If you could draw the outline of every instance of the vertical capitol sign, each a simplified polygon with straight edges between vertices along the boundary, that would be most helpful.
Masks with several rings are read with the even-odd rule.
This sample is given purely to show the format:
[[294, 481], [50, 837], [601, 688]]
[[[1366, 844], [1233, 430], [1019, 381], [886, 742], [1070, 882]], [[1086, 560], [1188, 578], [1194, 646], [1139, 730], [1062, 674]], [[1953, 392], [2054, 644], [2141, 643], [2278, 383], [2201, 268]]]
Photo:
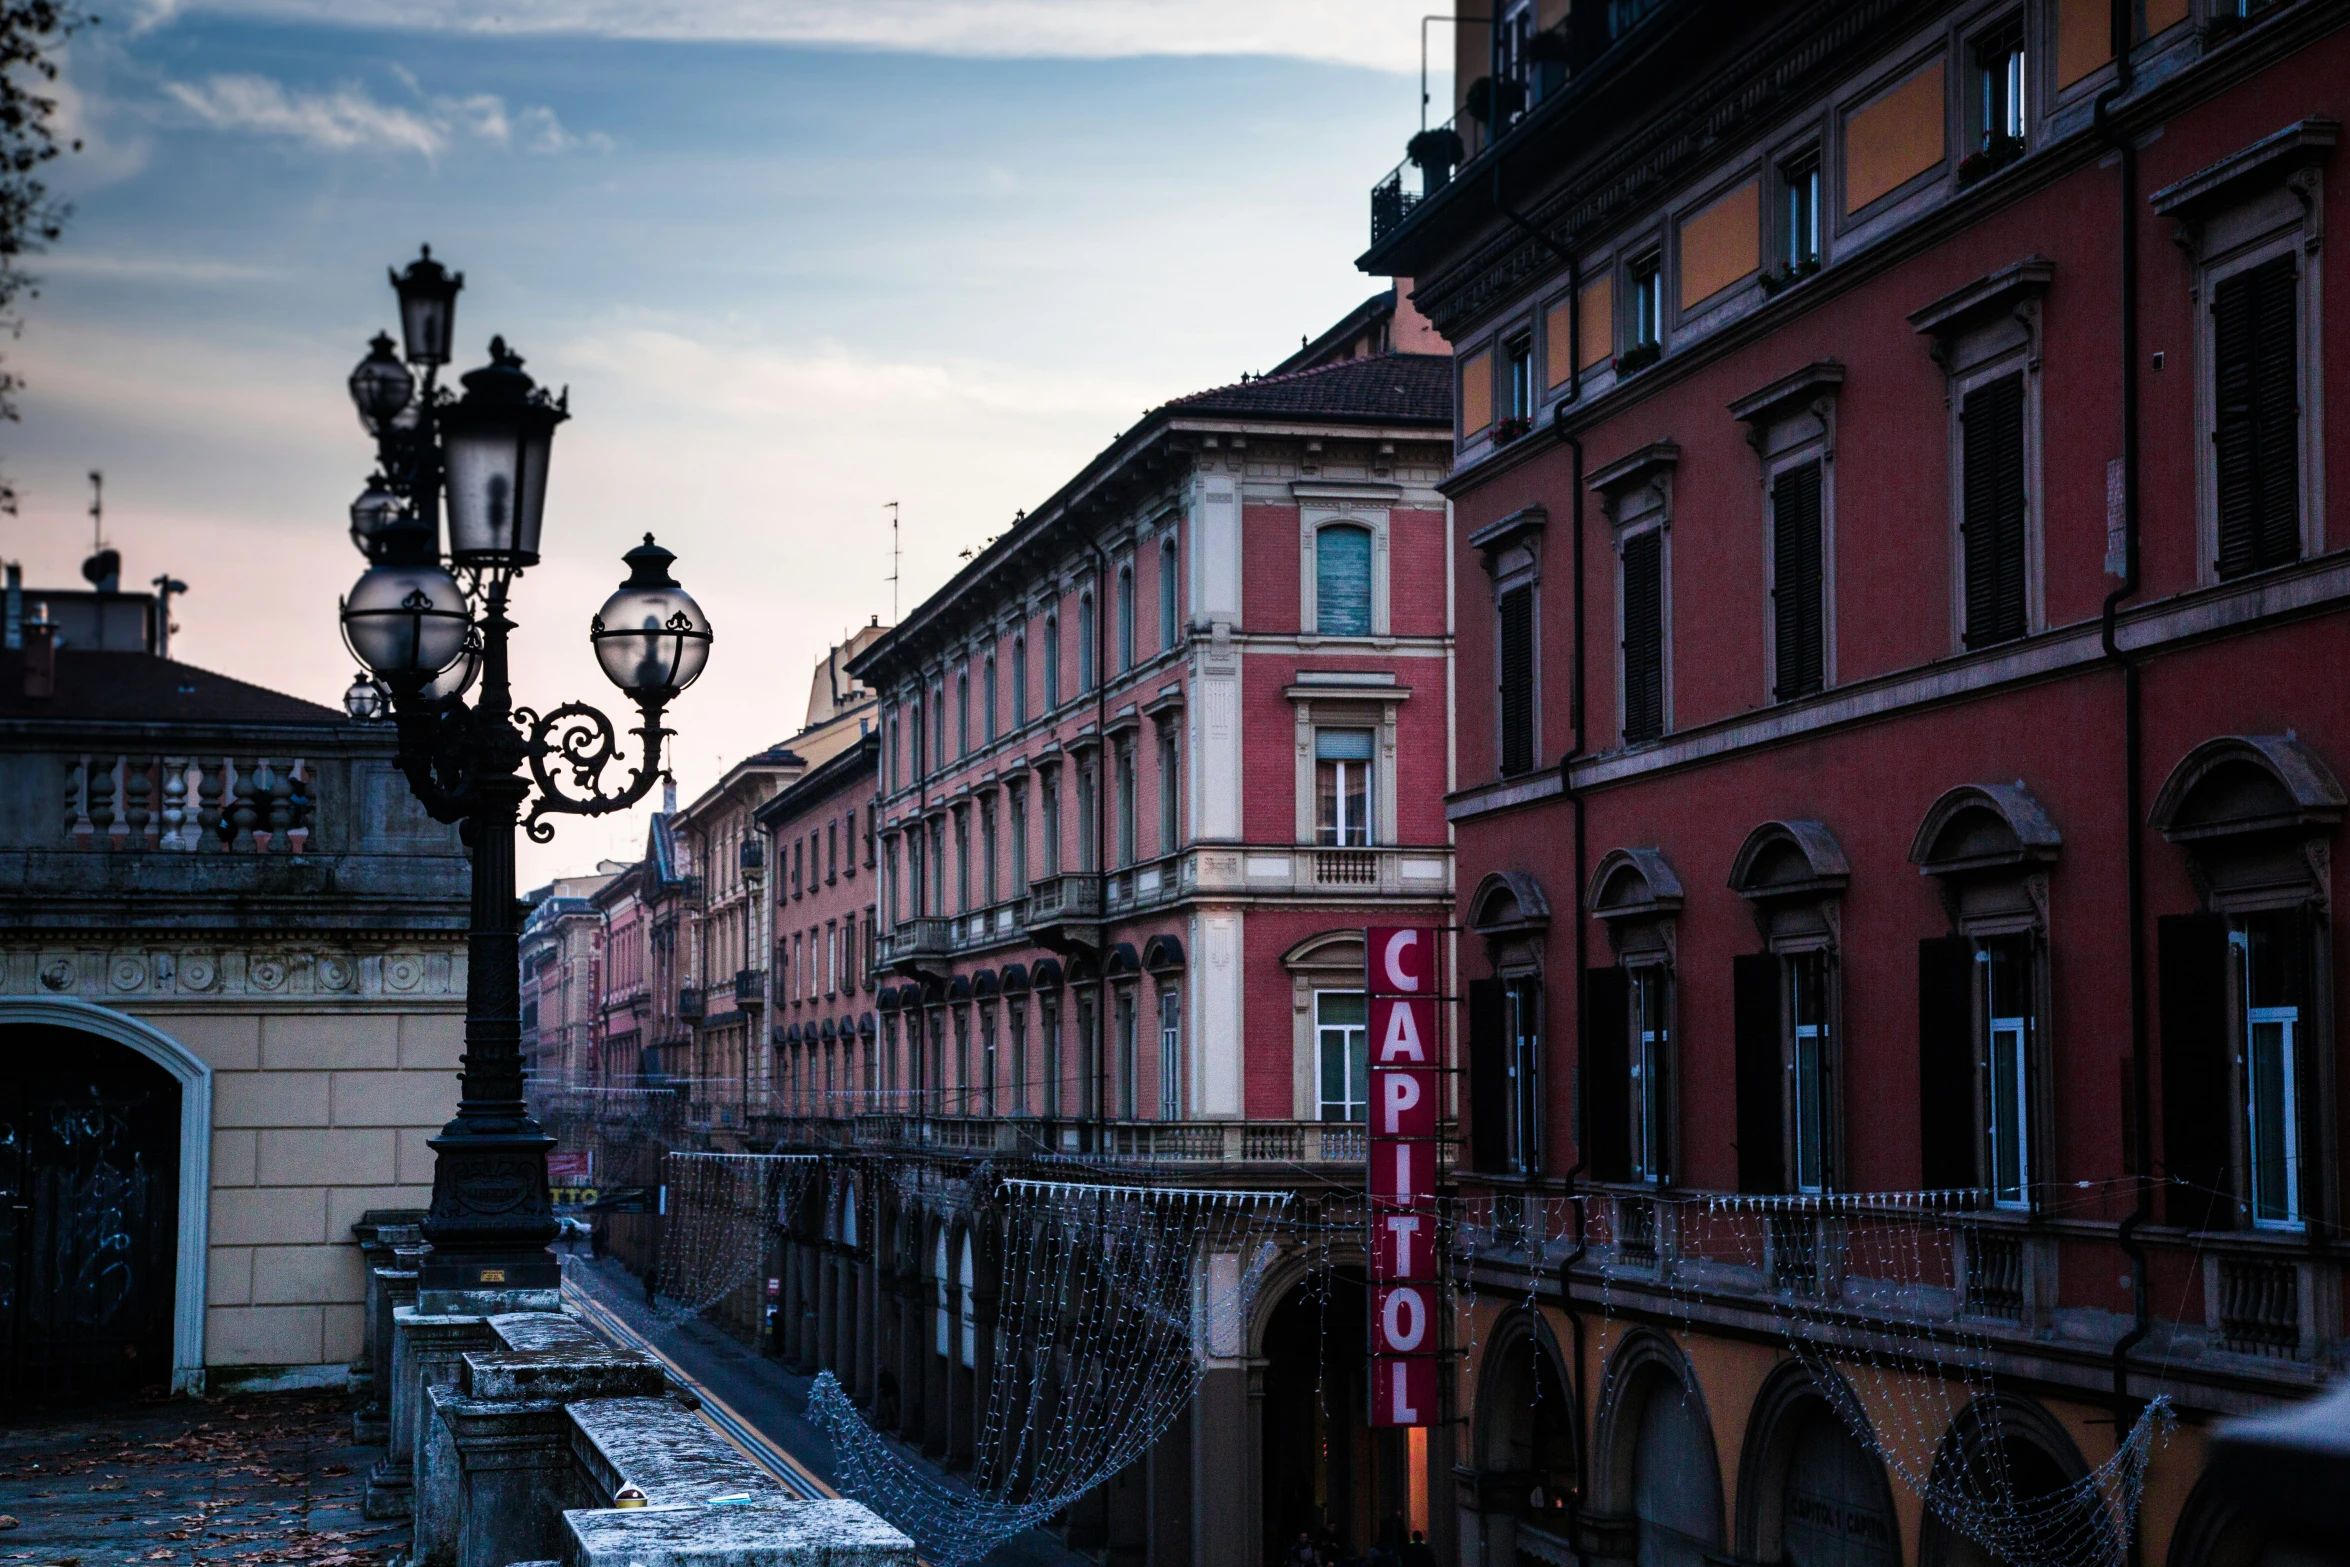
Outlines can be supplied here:
[[1380, 1427], [1426, 1426], [1436, 1423], [1439, 1348], [1436, 1204], [1438, 1101], [1441, 1062], [1438, 1049], [1438, 930], [1422, 927], [1372, 927], [1365, 930], [1369, 1034], [1369, 1125], [1367, 1141], [1372, 1373], [1371, 1424]]

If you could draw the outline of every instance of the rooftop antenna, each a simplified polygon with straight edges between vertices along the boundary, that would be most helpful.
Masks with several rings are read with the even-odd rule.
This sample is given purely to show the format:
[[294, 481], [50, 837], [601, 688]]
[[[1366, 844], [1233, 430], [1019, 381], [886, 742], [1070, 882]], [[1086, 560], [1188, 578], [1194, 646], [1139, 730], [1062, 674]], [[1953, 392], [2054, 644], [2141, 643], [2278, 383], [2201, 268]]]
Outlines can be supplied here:
[[92, 486], [92, 500], [88, 511], [93, 523], [93, 556], [105, 547], [102, 525], [103, 513], [103, 476], [101, 471], [91, 470], [88, 475]]
[[887, 580], [892, 588], [892, 616], [894, 625], [899, 618], [898, 586], [900, 577], [900, 504], [894, 500], [886, 504], [886, 508], [892, 512], [892, 571]]

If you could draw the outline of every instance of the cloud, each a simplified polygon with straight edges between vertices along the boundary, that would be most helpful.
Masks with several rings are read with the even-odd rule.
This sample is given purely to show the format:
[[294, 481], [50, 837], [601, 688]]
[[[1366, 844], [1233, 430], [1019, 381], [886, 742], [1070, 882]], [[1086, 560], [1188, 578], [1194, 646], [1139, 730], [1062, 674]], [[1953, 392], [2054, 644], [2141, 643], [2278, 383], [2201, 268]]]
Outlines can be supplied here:
[[396, 73], [421, 101], [414, 107], [378, 102], [363, 86], [347, 83], [319, 93], [290, 88], [270, 78], [246, 73], [212, 74], [201, 83], [165, 82], [163, 91], [171, 101], [211, 129], [286, 139], [322, 152], [413, 153], [433, 162], [461, 141], [538, 154], [613, 150], [612, 139], [600, 133], [569, 133], [552, 109], [536, 105], [513, 111], [497, 93], [425, 97], [412, 75]]
[[118, 280], [204, 285], [287, 281], [296, 275], [291, 270], [188, 257], [111, 255], [77, 252], [68, 247], [43, 256], [34, 266], [39, 273]]
[[1421, 14], [1430, 8], [1417, 0], [1093, 0], [504, 0], [494, 8], [473, 0], [150, 0], [150, 15], [211, 14], [396, 31], [562, 34], [623, 38], [816, 45], [997, 58], [1274, 55], [1399, 71], [1417, 68]]

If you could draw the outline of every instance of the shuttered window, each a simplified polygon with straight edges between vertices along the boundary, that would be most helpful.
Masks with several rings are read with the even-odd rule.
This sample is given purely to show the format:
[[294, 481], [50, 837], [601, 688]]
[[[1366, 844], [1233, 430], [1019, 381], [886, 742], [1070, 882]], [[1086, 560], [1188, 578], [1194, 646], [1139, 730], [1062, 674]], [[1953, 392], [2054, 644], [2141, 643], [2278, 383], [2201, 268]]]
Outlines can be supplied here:
[[1765, 953], [1733, 957], [1733, 1003], [1736, 1152], [1739, 1190], [1753, 1194], [1785, 1191], [1784, 1150], [1785, 1139], [1780, 974], [1781, 960], [1773, 954]]
[[1343, 525], [1320, 528], [1315, 537], [1317, 630], [1322, 635], [1365, 636], [1372, 632], [1372, 537], [1368, 529]]
[[1972, 649], [2019, 637], [2026, 632], [2026, 498], [2024, 468], [2024, 390], [2021, 370], [1968, 391], [1960, 413], [1963, 447], [1963, 518], [1961, 523], [1965, 606], [1964, 643]]
[[1591, 1175], [1600, 1180], [1621, 1181], [1632, 1179], [1631, 1092], [1628, 1051], [1630, 992], [1626, 971], [1612, 966], [1587, 970], [1585, 978], [1585, 1015], [1580, 1064], [1584, 1099], [1586, 1150]]
[[1477, 979], [1469, 983], [1469, 1080], [1470, 1144], [1474, 1167], [1481, 1172], [1500, 1173], [1507, 1167], [1508, 1078], [1505, 981], [1498, 979]]
[[1921, 1185], [1928, 1190], [1970, 1188], [1979, 1183], [1975, 1149], [1976, 1108], [1972, 981], [1975, 966], [1972, 944], [1962, 935], [1922, 939], [1919, 945], [1919, 1062]]
[[1529, 584], [1504, 591], [1499, 602], [1498, 673], [1501, 750], [1500, 771], [1507, 776], [1529, 771], [1534, 764], [1534, 590]]
[[1773, 588], [1776, 670], [1775, 699], [1783, 701], [1819, 692], [1824, 686], [1824, 610], [1822, 588], [1821, 469], [1812, 463], [1781, 472], [1774, 478], [1772, 496], [1774, 571]]
[[2193, 1229], [2220, 1228], [2234, 1222], [2230, 1046], [2227, 1016], [2227, 932], [2220, 916], [2199, 913], [2158, 919], [2158, 971], [2161, 1065], [2162, 1142], [2160, 1167], [2167, 1178], [2165, 1216], [2170, 1223]]
[[2224, 280], [2213, 288], [2215, 423], [2213, 433], [2216, 473], [2218, 573], [2224, 579], [2289, 563], [2300, 557], [2298, 432], [2296, 259], [2288, 253]]
[[1623, 698], [1622, 721], [1624, 741], [1631, 743], [1659, 738], [1664, 728], [1663, 677], [1663, 615], [1661, 565], [1661, 532], [1652, 530], [1626, 540], [1622, 549]]

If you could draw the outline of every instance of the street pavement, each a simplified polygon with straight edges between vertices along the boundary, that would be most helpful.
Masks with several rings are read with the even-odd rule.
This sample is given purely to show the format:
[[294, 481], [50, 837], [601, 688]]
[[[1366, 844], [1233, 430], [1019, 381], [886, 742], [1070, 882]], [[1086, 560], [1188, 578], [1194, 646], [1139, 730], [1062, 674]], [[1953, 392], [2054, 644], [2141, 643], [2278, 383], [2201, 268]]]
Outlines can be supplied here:
[[407, 1544], [407, 1526], [368, 1523], [360, 1513], [365, 1476], [382, 1449], [352, 1444], [348, 1394], [330, 1393], [263, 1394], [110, 1406], [45, 1417], [18, 1410], [0, 1424], [0, 1567], [114, 1567], [118, 1564], [277, 1563], [316, 1567], [378, 1567]]
[[[565, 1258], [565, 1280], [619, 1317], [697, 1391], [723, 1403], [803, 1471], [828, 1489], [835, 1484], [831, 1443], [806, 1415], [811, 1381], [699, 1318], [674, 1325], [645, 1311], [642, 1283], [613, 1258], [595, 1262], [583, 1255]], [[1070, 1551], [1045, 1530], [1032, 1529], [999, 1547], [983, 1560], [982, 1567], [1093, 1567], [1092, 1559]]]

